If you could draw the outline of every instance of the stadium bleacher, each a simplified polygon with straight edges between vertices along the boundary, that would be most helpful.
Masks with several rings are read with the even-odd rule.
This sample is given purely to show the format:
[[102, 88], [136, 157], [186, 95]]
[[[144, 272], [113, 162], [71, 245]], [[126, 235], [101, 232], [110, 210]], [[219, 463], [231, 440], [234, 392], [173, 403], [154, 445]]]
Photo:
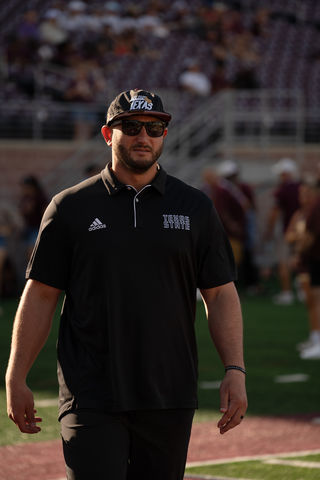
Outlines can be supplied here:
[[[138, 21], [152, 5], [166, 31], [161, 37], [153, 29], [135, 30], [134, 38], [137, 42], [137, 51], [121, 53], [112, 48], [101, 56], [94, 42], [99, 42], [101, 37], [83, 27], [81, 35], [73, 33], [68, 40], [78, 52], [89, 51], [95, 58], [106, 79], [106, 89], [112, 87], [116, 90], [126, 89], [130, 85], [143, 85], [146, 89], [166, 88], [179, 89], [179, 76], [185, 67], [186, 59], [196, 58], [203, 71], [210, 79], [216, 69], [216, 60], [212, 52], [213, 43], [206, 36], [206, 31], [218, 25], [205, 20], [211, 16], [214, 8], [221, 9], [221, 2], [192, 1], [168, 2], [139, 2], [139, 10], [131, 1], [117, 2], [121, 9], [118, 15], [123, 19], [129, 18]], [[264, 34], [251, 36], [250, 43], [261, 59], [249, 67], [254, 70], [260, 88], [304, 89], [308, 108], [313, 109], [320, 99], [320, 53], [316, 46], [320, 44], [320, 4], [315, 0], [296, 1], [292, 0], [271, 0], [268, 4], [268, 17]], [[26, 2], [10, 0], [0, 12], [2, 82], [1, 97], [5, 99], [22, 100], [36, 97], [52, 101], [63, 100], [63, 90], [72, 76], [72, 65], [57, 65], [54, 59], [43, 59], [39, 53], [44, 44], [40, 37], [33, 44], [34, 50], [30, 53], [30, 62], [22, 65], [15, 61], [12, 43], [16, 40], [24, 13], [36, 8], [39, 25], [46, 17], [46, 13], [58, 8], [65, 12], [69, 2], [43, 1], [31, 0]], [[240, 11], [242, 28], [251, 32], [259, 9], [265, 9], [266, 3], [261, 0], [225, 1], [223, 9], [225, 19], [233, 11]], [[231, 84], [246, 60], [236, 57], [231, 47], [225, 58], [226, 76]], [[105, 4], [110, 2], [95, 1], [84, 3], [87, 17], [99, 8], [103, 17]], [[238, 38], [227, 25], [221, 33], [236, 42]], [[23, 74], [27, 79], [22, 82]], [[119, 35], [113, 35], [114, 41]], [[101, 100], [102, 95], [96, 99]]]

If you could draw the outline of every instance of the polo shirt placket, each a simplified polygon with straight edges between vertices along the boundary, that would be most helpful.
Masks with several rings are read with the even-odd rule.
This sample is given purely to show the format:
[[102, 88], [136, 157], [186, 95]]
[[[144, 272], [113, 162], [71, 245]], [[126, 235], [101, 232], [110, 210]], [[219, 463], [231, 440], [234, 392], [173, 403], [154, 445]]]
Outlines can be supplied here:
[[133, 187], [129, 185], [127, 185], [127, 190], [132, 190], [136, 193], [135, 194], [133, 198], [133, 220], [134, 228], [138, 228], [141, 227], [141, 222], [139, 221], [140, 217], [139, 212], [139, 205], [142, 199], [143, 193], [146, 189], [151, 187], [151, 185], [149, 184], [145, 186], [139, 191], [138, 191]]

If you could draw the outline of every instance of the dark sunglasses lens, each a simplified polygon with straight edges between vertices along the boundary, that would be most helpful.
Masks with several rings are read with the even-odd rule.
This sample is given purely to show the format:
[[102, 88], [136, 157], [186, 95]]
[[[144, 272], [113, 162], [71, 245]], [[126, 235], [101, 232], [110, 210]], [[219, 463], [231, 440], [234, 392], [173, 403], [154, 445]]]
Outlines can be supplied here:
[[143, 126], [145, 126], [148, 135], [152, 137], [159, 137], [163, 135], [165, 128], [165, 123], [161, 122], [142, 122], [135, 120], [122, 120], [122, 130], [124, 134], [131, 136], [135, 136], [139, 134]]
[[159, 137], [163, 135], [165, 127], [165, 124], [161, 122], [147, 122], [145, 125], [148, 135], [152, 137]]
[[138, 135], [141, 130], [142, 126], [142, 125], [140, 122], [132, 120], [125, 120], [127, 121], [122, 121], [122, 130], [126, 135], [133, 136]]

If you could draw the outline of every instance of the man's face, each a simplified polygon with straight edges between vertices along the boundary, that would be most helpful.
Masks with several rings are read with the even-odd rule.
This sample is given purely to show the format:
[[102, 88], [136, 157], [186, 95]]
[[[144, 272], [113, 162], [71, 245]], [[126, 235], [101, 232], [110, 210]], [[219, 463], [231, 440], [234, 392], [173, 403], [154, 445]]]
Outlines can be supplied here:
[[[167, 131], [160, 137], [152, 137], [147, 134], [145, 127], [142, 127], [141, 131], [135, 136], [124, 135], [121, 125], [118, 125], [112, 128], [112, 143], [113, 157], [115, 161], [121, 162], [122, 166], [135, 173], [143, 173], [150, 169], [157, 161], [161, 154], [163, 149], [163, 140]], [[155, 117], [146, 115], [133, 115], [130, 119], [144, 122], [159, 121], [159, 119]]]

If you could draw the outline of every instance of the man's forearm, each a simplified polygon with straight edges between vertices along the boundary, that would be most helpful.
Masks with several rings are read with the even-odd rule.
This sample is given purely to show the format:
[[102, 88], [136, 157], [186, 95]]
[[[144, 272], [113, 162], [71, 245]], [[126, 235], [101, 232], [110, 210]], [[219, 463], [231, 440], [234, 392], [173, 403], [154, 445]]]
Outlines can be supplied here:
[[241, 308], [239, 298], [233, 282], [219, 287], [201, 292], [204, 297], [208, 318], [210, 333], [224, 366], [233, 366], [242, 367], [239, 369], [228, 369], [220, 385], [220, 410], [223, 415], [219, 421], [218, 426], [222, 435], [239, 424], [244, 417], [247, 407], [247, 399], [245, 385], [245, 372], [240, 370], [244, 368], [243, 349], [243, 328]]
[[243, 351], [243, 327], [241, 307], [238, 295], [234, 283], [230, 283], [218, 289], [216, 294], [207, 298], [206, 305], [210, 334], [222, 361], [224, 365], [233, 365], [244, 366]]
[[26, 385], [26, 377], [33, 363], [45, 342], [50, 331], [53, 316], [56, 306], [60, 291], [54, 288], [33, 280], [29, 280], [26, 285], [15, 318], [12, 337], [11, 351], [6, 376], [7, 410], [8, 416], [19, 428], [21, 432], [31, 434], [38, 433], [41, 429], [36, 424], [42, 420], [35, 416], [34, 401], [32, 393]]
[[40, 351], [46, 340], [50, 331], [53, 316], [56, 306], [60, 291], [51, 287], [44, 285], [34, 281], [28, 281], [25, 288], [19, 304], [14, 323], [12, 338], [11, 350], [6, 377], [7, 383], [13, 380], [24, 381], [35, 359]]

